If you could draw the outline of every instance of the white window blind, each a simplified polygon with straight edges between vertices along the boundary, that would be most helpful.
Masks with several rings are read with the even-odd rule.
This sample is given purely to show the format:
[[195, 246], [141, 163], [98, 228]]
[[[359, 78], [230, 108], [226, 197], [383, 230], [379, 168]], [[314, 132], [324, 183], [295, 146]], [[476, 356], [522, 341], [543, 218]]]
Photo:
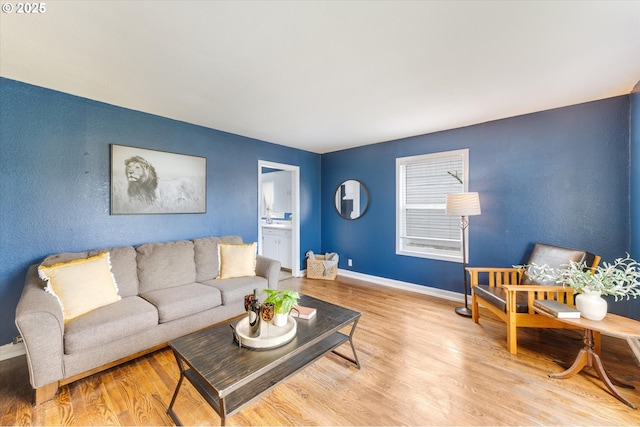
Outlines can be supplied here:
[[454, 261], [462, 260], [461, 230], [459, 226], [460, 217], [445, 215], [446, 203], [446, 195], [450, 193], [458, 193], [467, 191], [468, 161], [468, 149], [400, 158], [396, 159], [397, 203], [396, 228], [396, 253], [406, 255]]

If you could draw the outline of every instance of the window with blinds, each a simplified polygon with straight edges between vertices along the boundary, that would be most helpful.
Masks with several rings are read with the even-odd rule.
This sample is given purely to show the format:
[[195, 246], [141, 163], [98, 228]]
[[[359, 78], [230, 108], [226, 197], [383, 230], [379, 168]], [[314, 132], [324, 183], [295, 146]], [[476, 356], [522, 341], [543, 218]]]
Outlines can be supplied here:
[[462, 251], [460, 217], [445, 215], [447, 193], [467, 192], [468, 160], [468, 149], [400, 158], [396, 158], [396, 199], [397, 203], [396, 228], [396, 254], [452, 261], [462, 261]]

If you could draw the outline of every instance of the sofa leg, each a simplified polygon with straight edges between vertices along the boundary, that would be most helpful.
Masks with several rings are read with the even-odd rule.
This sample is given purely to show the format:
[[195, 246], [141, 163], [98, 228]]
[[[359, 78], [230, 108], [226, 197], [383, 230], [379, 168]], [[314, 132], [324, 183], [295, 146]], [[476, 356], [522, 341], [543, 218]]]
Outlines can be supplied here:
[[49, 384], [42, 387], [37, 388], [33, 390], [33, 404], [38, 405], [49, 400], [53, 399], [57, 393], [58, 389], [58, 382], [54, 382]]

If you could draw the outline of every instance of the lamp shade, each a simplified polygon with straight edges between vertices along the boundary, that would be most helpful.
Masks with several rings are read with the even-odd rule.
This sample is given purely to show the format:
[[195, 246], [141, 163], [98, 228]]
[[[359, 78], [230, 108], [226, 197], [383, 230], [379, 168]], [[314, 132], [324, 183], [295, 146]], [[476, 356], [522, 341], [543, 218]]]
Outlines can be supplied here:
[[481, 209], [479, 200], [479, 196], [477, 192], [468, 192], [464, 193], [459, 193], [447, 194], [446, 203], [446, 215], [464, 216], [477, 215], [481, 214]]

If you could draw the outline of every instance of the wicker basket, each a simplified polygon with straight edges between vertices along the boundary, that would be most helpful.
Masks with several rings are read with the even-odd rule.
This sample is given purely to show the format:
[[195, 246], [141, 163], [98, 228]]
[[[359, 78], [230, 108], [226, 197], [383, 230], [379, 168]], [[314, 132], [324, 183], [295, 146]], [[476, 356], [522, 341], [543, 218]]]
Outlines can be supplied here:
[[306, 272], [307, 278], [314, 279], [319, 279], [334, 280], [337, 275], [337, 263], [329, 268], [325, 273], [325, 267], [323, 262], [325, 259], [325, 255], [315, 255], [315, 260], [307, 259], [307, 268]]

